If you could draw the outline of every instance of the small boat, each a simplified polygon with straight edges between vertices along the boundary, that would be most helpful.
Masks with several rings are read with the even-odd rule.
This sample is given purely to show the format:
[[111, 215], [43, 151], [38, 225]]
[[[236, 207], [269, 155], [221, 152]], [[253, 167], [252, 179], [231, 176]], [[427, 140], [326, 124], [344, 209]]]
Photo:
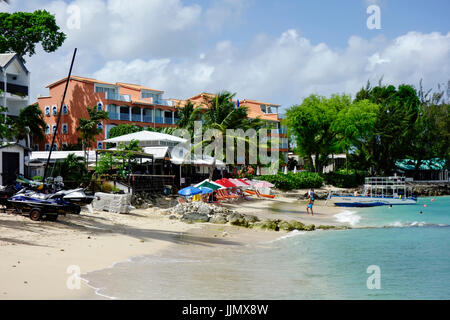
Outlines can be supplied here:
[[8, 199], [8, 204], [23, 214], [29, 214], [31, 219], [35, 221], [39, 220], [44, 216], [50, 220], [56, 220], [58, 215], [75, 214], [79, 214], [81, 210], [81, 206], [64, 199], [64, 194], [57, 195], [53, 194], [48, 195], [42, 194], [37, 195], [37, 192], [28, 192], [23, 189]]
[[327, 200], [338, 206], [345, 207], [368, 207], [388, 205], [413, 205], [417, 203], [417, 198], [412, 195], [412, 190], [410, 187], [406, 187], [405, 178], [395, 176], [393, 177], [366, 177], [365, 182], [363, 195], [335, 194], [330, 194]]

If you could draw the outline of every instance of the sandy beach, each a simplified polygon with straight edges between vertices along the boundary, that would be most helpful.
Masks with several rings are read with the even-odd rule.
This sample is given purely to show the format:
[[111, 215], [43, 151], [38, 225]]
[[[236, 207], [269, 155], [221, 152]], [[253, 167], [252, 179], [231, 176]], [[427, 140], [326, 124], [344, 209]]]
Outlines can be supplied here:
[[[0, 213], [0, 299], [104, 299], [87, 284], [81, 281], [81, 288], [69, 289], [70, 284], [76, 283], [75, 270], [79, 270], [81, 274], [105, 268], [134, 256], [149, 255], [168, 248], [175, 249], [192, 245], [206, 248], [235, 245], [242, 245], [267, 241], [282, 236], [281, 232], [255, 230], [228, 225], [218, 225], [207, 223], [187, 224], [157, 213], [157, 208], [133, 210], [130, 214], [119, 214], [104, 212], [91, 212], [83, 210], [79, 216], [72, 215], [61, 217], [55, 222], [45, 221], [35, 222], [24, 216]], [[306, 223], [338, 225], [333, 217], [340, 209], [326, 206], [322, 202], [316, 201], [314, 216], [306, 216], [306, 203], [292, 198], [277, 197], [277, 200], [251, 200], [223, 205], [241, 213], [247, 213], [255, 215], [262, 219], [295, 219]]]

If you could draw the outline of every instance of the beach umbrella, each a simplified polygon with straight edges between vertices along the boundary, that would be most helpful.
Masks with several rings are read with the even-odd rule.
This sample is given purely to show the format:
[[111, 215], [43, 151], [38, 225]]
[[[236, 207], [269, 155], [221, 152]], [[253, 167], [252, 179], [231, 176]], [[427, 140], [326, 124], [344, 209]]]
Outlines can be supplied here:
[[227, 179], [225, 178], [220, 179], [215, 181], [214, 182], [223, 186], [226, 188], [229, 188], [236, 187], [236, 185]]
[[254, 186], [258, 188], [270, 188], [274, 187], [274, 184], [271, 183], [266, 181], [261, 181], [257, 183]]
[[189, 186], [189, 187], [184, 188], [178, 191], [178, 194], [184, 196], [191, 196], [202, 193], [202, 191], [198, 188], [193, 187]]
[[224, 188], [223, 186], [207, 179], [205, 179], [205, 180], [193, 186], [197, 188], [204, 187], [206, 187], [212, 189], [212, 190], [216, 190]]
[[214, 190], [210, 188], [206, 187], [202, 187], [198, 188], [200, 189], [202, 194], [208, 194], [213, 192]]
[[244, 178], [243, 179], [239, 178], [240, 179], [236, 179], [238, 180], [247, 186], [250, 186], [251, 184], [248, 179]]
[[238, 187], [248, 187], [249, 185], [243, 182], [238, 179], [227, 179], [236, 185]]

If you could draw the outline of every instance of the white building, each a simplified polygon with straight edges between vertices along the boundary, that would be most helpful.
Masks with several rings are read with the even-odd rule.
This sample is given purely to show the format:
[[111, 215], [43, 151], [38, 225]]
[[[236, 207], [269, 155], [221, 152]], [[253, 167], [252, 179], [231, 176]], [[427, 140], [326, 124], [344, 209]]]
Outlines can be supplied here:
[[18, 55], [14, 53], [4, 53], [0, 55], [0, 90], [2, 91], [0, 94], [0, 105], [8, 109], [7, 115], [12, 116], [18, 116], [21, 109], [29, 105], [29, 96], [30, 74]]
[[[14, 53], [4, 53], [0, 55], [0, 106], [7, 108], [5, 116], [18, 116], [20, 111], [24, 108], [29, 105], [29, 95], [30, 73], [25, 66], [18, 55]], [[17, 174], [24, 174], [24, 166], [25, 158], [28, 148], [14, 142], [10, 142], [2, 141], [0, 147], [0, 184], [3, 185], [14, 183]]]

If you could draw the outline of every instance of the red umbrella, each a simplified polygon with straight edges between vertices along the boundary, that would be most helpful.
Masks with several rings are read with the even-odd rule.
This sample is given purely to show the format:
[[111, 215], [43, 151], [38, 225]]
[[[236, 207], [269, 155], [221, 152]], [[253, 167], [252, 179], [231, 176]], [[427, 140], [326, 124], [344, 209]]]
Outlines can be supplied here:
[[236, 179], [247, 185], [251, 185], [251, 184], [244, 180], [240, 178]]
[[236, 185], [227, 179], [225, 178], [220, 179], [215, 181], [214, 182], [219, 184], [227, 188], [236, 187]]

